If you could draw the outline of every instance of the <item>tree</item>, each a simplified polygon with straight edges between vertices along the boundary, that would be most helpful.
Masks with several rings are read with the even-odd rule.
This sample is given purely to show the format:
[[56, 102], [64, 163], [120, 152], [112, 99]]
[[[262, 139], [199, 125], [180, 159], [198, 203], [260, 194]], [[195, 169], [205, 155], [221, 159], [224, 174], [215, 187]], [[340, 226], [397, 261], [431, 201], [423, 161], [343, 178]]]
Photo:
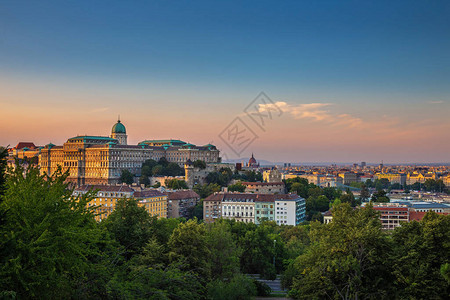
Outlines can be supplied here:
[[[4, 193], [5, 191], [6, 173], [6, 169], [7, 163], [6, 158], [8, 154], [7, 152], [7, 148], [1, 147], [0, 148], [0, 204], [2, 200], [1, 197]], [[1, 221], [0, 223], [1, 225]]]
[[170, 163], [169, 163], [165, 169], [164, 167], [163, 173], [164, 175], [171, 176], [180, 176], [184, 175], [184, 169], [180, 167], [177, 163], [172, 163], [174, 162]]
[[167, 188], [176, 190], [181, 189], [188, 189], [188, 187], [185, 181], [184, 180], [172, 179], [166, 179], [165, 182]]
[[137, 254], [152, 236], [153, 235], [152, 228], [152, 223], [156, 221], [156, 217], [150, 217], [144, 207], [138, 206], [137, 200], [133, 199], [121, 198], [123, 199], [118, 200], [114, 210], [102, 224], [110, 233], [124, 248], [124, 257], [129, 260], [133, 255]]
[[356, 200], [353, 194], [350, 190], [351, 189], [347, 189], [346, 193], [342, 195], [340, 199], [342, 203], [349, 203], [352, 207], [356, 207], [357, 205], [361, 204], [361, 202]]
[[93, 198], [93, 192], [79, 197], [72, 197], [72, 192], [65, 183], [68, 173], [63, 174], [59, 168], [52, 176], [41, 176], [37, 168], [29, 167], [26, 171], [19, 165], [12, 174], [7, 176], [5, 194], [0, 207], [0, 211], [6, 212], [4, 223], [0, 228], [0, 295], [3, 289], [7, 289], [18, 298], [39, 298], [43, 299], [66, 298], [84, 298], [88, 297], [99, 298], [106, 297], [104, 274], [108, 272], [107, 263], [108, 257], [115, 257], [114, 248], [108, 247], [112, 243], [107, 234], [100, 229], [94, 219], [94, 211], [92, 207], [88, 207], [87, 203]]
[[163, 171], [164, 169], [162, 165], [159, 164], [155, 166], [152, 169], [152, 175], [154, 176], [158, 176], [163, 175]]
[[387, 258], [390, 254], [390, 244], [386, 235], [382, 230], [377, 214], [370, 205], [360, 209], [352, 209], [348, 202], [333, 208], [333, 222], [326, 225], [313, 223], [311, 227], [310, 236], [312, 243], [309, 251], [297, 258], [294, 265], [296, 271], [293, 282], [292, 296], [298, 299], [338, 298], [343, 299], [386, 299], [390, 297], [391, 277], [389, 268], [390, 262]]
[[242, 182], [238, 182], [236, 183], [228, 186], [228, 191], [231, 192], [241, 192], [241, 193], [245, 192], [246, 186], [241, 183]]
[[170, 250], [169, 255], [169, 259], [171, 263], [179, 263], [182, 271], [191, 271], [199, 275], [199, 279], [208, 281], [211, 275], [210, 263], [208, 259], [210, 256], [210, 250], [207, 243], [205, 225], [203, 224], [197, 224], [196, 220], [189, 220], [185, 223], [180, 223], [178, 227], [173, 232], [169, 240], [168, 245]]
[[359, 196], [360, 202], [365, 202], [369, 199], [370, 195], [370, 193], [366, 185], [364, 184], [361, 185], [360, 198]]
[[376, 202], [380, 202], [384, 203], [386, 202], [390, 202], [389, 196], [388, 198], [386, 195], [387, 193], [383, 190], [379, 190], [375, 192], [374, 192], [372, 196], [371, 201]]
[[[240, 241], [240, 247], [242, 247], [241, 266], [242, 272], [246, 273], [255, 274], [253, 273], [259, 274], [266, 279], [274, 279], [276, 276], [276, 270], [273, 261], [275, 254], [276, 247], [281, 248], [282, 247], [281, 238], [271, 238], [270, 234], [271, 228], [263, 223], [254, 230], [247, 231]], [[276, 265], [280, 266], [283, 258], [282, 255], [278, 255], [276, 258], [280, 261]], [[275, 239], [278, 242], [274, 242]]]
[[125, 169], [123, 169], [121, 173], [119, 181], [120, 181], [120, 183], [132, 184], [134, 180], [134, 176], [129, 170]]
[[221, 186], [218, 184], [198, 184], [194, 186], [193, 189], [201, 198], [205, 198], [212, 194], [216, 192], [220, 192], [221, 190]]
[[210, 256], [209, 261], [211, 264], [211, 269], [212, 279], [220, 279], [222, 280], [232, 278], [235, 273], [239, 273], [239, 268], [240, 250], [237, 246], [231, 231], [231, 227], [229, 223], [223, 222], [216, 222], [207, 225], [207, 239], [208, 247], [210, 250]]
[[446, 215], [439, 215], [433, 212], [428, 212], [420, 222], [415, 221], [402, 224], [401, 227], [396, 228], [392, 236], [395, 247], [395, 251], [393, 257], [393, 273], [396, 278], [397, 299], [444, 299], [448, 297], [450, 289], [450, 284], [441, 273], [441, 266], [450, 261], [450, 216]]
[[204, 169], [206, 168], [206, 163], [204, 161], [200, 160], [197, 160], [193, 162], [193, 165], [195, 168]]
[[139, 184], [142, 184], [146, 186], [150, 185], [150, 180], [148, 176], [142, 175], [141, 175], [139, 179]]

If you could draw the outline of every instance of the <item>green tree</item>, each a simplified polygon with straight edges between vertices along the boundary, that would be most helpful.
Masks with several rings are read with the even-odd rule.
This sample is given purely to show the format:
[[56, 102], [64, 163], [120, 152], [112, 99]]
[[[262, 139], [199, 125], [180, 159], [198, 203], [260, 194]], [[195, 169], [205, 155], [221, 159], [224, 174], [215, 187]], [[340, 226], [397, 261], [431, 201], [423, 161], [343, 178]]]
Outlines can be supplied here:
[[361, 185], [360, 195], [359, 200], [360, 198], [360, 202], [365, 202], [369, 199], [370, 195], [370, 193], [366, 185], [364, 184]]
[[121, 172], [121, 174], [119, 180], [121, 183], [132, 184], [134, 180], [134, 176], [129, 170], [125, 169], [124, 168]]
[[388, 198], [386, 195], [387, 193], [383, 190], [377, 190], [377, 191], [373, 193], [371, 200], [371, 201], [375, 202], [379, 202], [383, 203], [390, 202], [389, 196]]
[[239, 268], [240, 250], [237, 246], [231, 231], [231, 227], [229, 223], [225, 222], [216, 222], [207, 225], [207, 243], [210, 250], [210, 259], [212, 279], [220, 279], [222, 280], [232, 278], [235, 273], [239, 273]]
[[164, 171], [164, 169], [162, 165], [159, 164], [155, 166], [152, 169], [152, 175], [155, 176], [159, 176], [163, 175]]
[[150, 185], [150, 180], [148, 176], [142, 175], [141, 175], [139, 179], [139, 184], [142, 184], [146, 186]]
[[297, 258], [294, 265], [296, 272], [293, 281], [293, 288], [291, 295], [299, 299], [317, 299], [321, 298], [342, 299], [388, 299], [392, 280], [389, 268], [390, 262], [387, 258], [390, 254], [390, 244], [386, 234], [382, 232], [380, 223], [377, 214], [370, 205], [364, 208], [354, 210], [347, 202], [333, 208], [333, 222], [327, 225], [312, 223], [310, 234], [312, 244], [309, 250]]
[[[6, 160], [8, 154], [7, 152], [7, 148], [1, 147], [0, 148], [0, 201], [2, 201], [1, 197], [4, 193], [5, 192], [6, 172], [7, 161]], [[1, 220], [0, 223], [1, 225]]]
[[195, 168], [204, 169], [206, 168], [206, 162], [205, 162], [201, 160], [197, 160], [193, 162], [193, 165]]
[[142, 248], [153, 235], [152, 228], [152, 223], [156, 221], [156, 217], [151, 217], [146, 211], [144, 207], [138, 206], [138, 200], [123, 198], [117, 201], [114, 211], [102, 223], [111, 234], [124, 248], [124, 257], [128, 259], [140, 252]]
[[207, 288], [209, 298], [215, 300], [249, 300], [257, 295], [257, 289], [254, 283], [251, 279], [244, 275], [240, 274], [236, 274], [229, 281], [217, 280], [208, 283]]
[[[283, 256], [281, 255], [276, 256], [276, 247], [282, 247], [281, 238], [273, 238], [270, 236], [271, 230], [271, 226], [265, 226], [264, 223], [258, 226], [255, 230], [248, 230], [241, 239], [239, 244], [242, 249], [241, 264], [241, 269], [244, 273], [259, 274], [264, 278], [269, 279], [274, 279], [276, 275], [276, 270], [273, 261], [274, 257], [279, 260], [277, 265], [280, 266], [282, 262]], [[277, 243], [273, 241], [277, 239]]]
[[350, 190], [351, 189], [347, 189], [346, 193], [342, 195], [340, 199], [342, 203], [349, 203], [352, 207], [356, 207], [356, 206], [361, 204], [361, 202], [355, 198], [353, 194]]
[[181, 270], [186, 271], [191, 271], [199, 275], [199, 279], [208, 281], [211, 275], [211, 268], [209, 260], [210, 254], [206, 237], [206, 230], [204, 224], [197, 224], [196, 220], [189, 220], [185, 223], [180, 223], [178, 227], [173, 232], [169, 240], [168, 245], [170, 249], [169, 258], [171, 263], [179, 263], [181, 266]]
[[178, 163], [173, 163], [170, 163], [164, 168], [163, 173], [164, 175], [171, 176], [180, 176], [184, 175], [184, 169], [177, 164]]
[[228, 191], [231, 192], [241, 192], [241, 193], [245, 192], [246, 186], [241, 183], [242, 182], [238, 182], [236, 183], [228, 186]]
[[173, 179], [166, 179], [165, 182], [165, 184], [167, 188], [176, 190], [181, 189], [188, 189], [187, 183], [183, 180]]
[[77, 197], [72, 197], [72, 192], [65, 183], [68, 173], [62, 174], [60, 169], [51, 176], [41, 176], [38, 169], [32, 167], [24, 170], [21, 166], [17, 166], [15, 171], [7, 176], [5, 193], [2, 197], [3, 201], [0, 206], [0, 211], [6, 212], [4, 222], [0, 229], [0, 293], [8, 291], [20, 298], [41, 298], [39, 299], [102, 297], [106, 296], [104, 275], [108, 272], [107, 264], [107, 257], [116, 257], [115, 253], [105, 253], [109, 248], [111, 242], [107, 234], [98, 227], [94, 219], [93, 208], [89, 208], [87, 204], [93, 197], [92, 193]]
[[441, 266], [450, 261], [450, 216], [446, 215], [439, 215], [433, 212], [428, 212], [420, 222], [415, 221], [402, 224], [401, 227], [396, 228], [392, 236], [395, 247], [395, 252], [393, 256], [393, 272], [396, 277], [396, 282], [397, 298], [402, 299], [444, 299], [448, 297], [450, 289], [450, 284], [441, 274]]
[[193, 189], [202, 199], [207, 197], [212, 194], [216, 192], [220, 192], [221, 190], [221, 186], [218, 184], [198, 184], [194, 186]]

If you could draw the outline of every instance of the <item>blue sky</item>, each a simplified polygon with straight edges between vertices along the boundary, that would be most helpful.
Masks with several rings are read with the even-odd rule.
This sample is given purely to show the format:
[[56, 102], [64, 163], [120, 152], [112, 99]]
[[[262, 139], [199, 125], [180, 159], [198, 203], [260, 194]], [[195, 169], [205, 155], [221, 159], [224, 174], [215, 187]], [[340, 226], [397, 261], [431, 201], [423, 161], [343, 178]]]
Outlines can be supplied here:
[[[132, 120], [142, 117], [139, 107], [157, 112], [155, 120], [170, 118], [163, 112], [168, 110], [178, 118], [189, 118], [188, 108], [197, 119], [196, 111], [201, 111], [206, 123], [217, 120], [207, 116], [220, 113], [223, 117], [217, 125], [216, 133], [262, 90], [275, 99], [295, 106], [307, 103], [334, 103], [330, 107], [337, 114], [352, 114], [364, 120], [374, 121], [378, 116], [401, 118], [398, 122], [410, 128], [411, 119], [425, 119], [440, 123], [436, 130], [447, 129], [450, 88], [450, 2], [446, 1], [153, 1], [42, 1], [2, 1], [0, 5], [0, 82], [0, 103], [47, 106], [51, 116], [69, 110], [74, 103], [85, 105], [94, 103], [113, 119], [120, 111], [132, 126], [155, 126], [144, 122], [133, 125]], [[267, 145], [275, 141], [268, 135], [257, 150], [268, 160], [303, 160], [294, 151], [276, 154]], [[306, 149], [300, 154], [310, 160], [341, 161], [355, 156], [346, 155], [350, 149], [342, 150], [342, 154], [328, 153], [315, 157], [314, 151]], [[39, 142], [45, 138], [15, 126], [12, 132], [0, 142], [14, 144], [16, 139], [36, 137]], [[81, 118], [94, 127], [91, 117], [80, 112], [76, 116], [56, 123], [69, 129]], [[317, 124], [286, 120], [282, 123], [289, 128], [297, 126], [302, 129], [316, 130]], [[405, 160], [428, 160], [424, 150]], [[214, 139], [211, 132], [193, 135], [196, 140]], [[55, 131], [53, 138], [63, 140], [71, 134]], [[429, 158], [450, 161], [444, 151]], [[381, 160], [374, 151], [366, 160]], [[170, 125], [172, 129], [164, 134], [176, 134], [177, 125]], [[402, 159], [400, 155], [391, 152], [392, 161]], [[186, 120], [193, 123], [193, 130], [197, 130], [196, 120]], [[432, 145], [441, 145], [437, 136]], [[10, 117], [16, 113], [11, 108]], [[54, 111], [55, 104], [61, 111]]]

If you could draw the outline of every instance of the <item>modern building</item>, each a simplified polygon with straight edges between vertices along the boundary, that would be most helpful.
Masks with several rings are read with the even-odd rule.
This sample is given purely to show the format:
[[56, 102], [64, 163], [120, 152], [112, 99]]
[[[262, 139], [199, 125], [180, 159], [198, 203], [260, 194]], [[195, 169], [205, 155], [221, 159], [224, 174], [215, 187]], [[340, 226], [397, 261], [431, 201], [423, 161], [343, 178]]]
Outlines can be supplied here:
[[304, 221], [305, 221], [306, 211], [306, 203], [304, 199], [295, 195], [297, 197], [289, 197], [277, 198], [275, 201], [275, 220], [278, 225], [297, 225]]
[[134, 174], [139, 175], [142, 164], [145, 160], [152, 159], [157, 161], [162, 158], [166, 158], [168, 162], [173, 162], [183, 166], [187, 160], [201, 160], [207, 163], [216, 163], [220, 161], [219, 150], [213, 145], [197, 146], [177, 140], [147, 140], [135, 145], [127, 145], [126, 128], [119, 119], [112, 129], [110, 137], [98, 136], [77, 136], [69, 139], [61, 147], [50, 143], [40, 150], [39, 163], [41, 174], [52, 174], [60, 167], [64, 171], [69, 171], [68, 181], [74, 183], [78, 186], [86, 184], [118, 184], [122, 170], [127, 170]]

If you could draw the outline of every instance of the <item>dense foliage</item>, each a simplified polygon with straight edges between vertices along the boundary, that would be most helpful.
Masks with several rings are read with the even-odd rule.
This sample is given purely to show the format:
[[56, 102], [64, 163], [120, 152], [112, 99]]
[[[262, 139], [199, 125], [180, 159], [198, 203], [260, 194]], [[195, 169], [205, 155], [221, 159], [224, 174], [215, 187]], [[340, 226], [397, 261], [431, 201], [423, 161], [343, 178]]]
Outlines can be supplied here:
[[325, 203], [333, 203], [334, 221], [326, 225], [316, 222], [298, 226], [278, 226], [273, 222], [264, 222], [260, 225], [218, 219], [214, 224], [205, 224], [195, 219], [159, 219], [149, 216], [136, 200], [122, 199], [108, 218], [100, 223], [94, 221], [94, 208], [85, 205], [94, 196], [90, 194], [74, 198], [72, 192], [64, 182], [67, 175], [59, 172], [50, 177], [42, 176], [33, 168], [26, 170], [18, 168], [6, 176], [4, 193], [1, 197], [0, 212], [4, 217], [0, 227], [0, 298], [30, 298], [51, 299], [58, 298], [99, 299], [249, 299], [257, 294], [266, 295], [271, 290], [245, 275], [251, 273], [269, 279], [280, 273], [291, 297], [299, 299], [445, 299], [450, 292], [449, 273], [450, 251], [450, 217], [429, 212], [422, 221], [405, 224], [391, 234], [381, 230], [377, 214], [370, 205], [362, 209], [352, 209], [352, 196], [332, 190], [318, 190], [312, 186], [303, 187], [304, 182], [290, 182], [290, 187], [306, 193], [307, 199], [311, 197], [310, 205], [319, 210], [325, 207]]

